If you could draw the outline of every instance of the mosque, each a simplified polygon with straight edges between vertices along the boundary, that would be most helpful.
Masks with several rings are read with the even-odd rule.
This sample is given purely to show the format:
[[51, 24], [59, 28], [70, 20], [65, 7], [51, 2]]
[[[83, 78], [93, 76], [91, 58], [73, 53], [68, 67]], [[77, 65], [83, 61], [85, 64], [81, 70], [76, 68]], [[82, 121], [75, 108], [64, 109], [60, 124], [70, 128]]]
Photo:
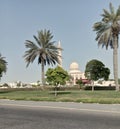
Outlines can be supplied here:
[[[91, 81], [86, 78], [83, 71], [82, 73], [79, 69], [79, 64], [76, 62], [72, 62], [69, 67], [69, 71], [68, 72], [71, 77], [71, 79], [68, 83], [67, 81], [67, 85], [76, 85], [76, 80], [81, 79], [83, 80], [81, 81], [85, 84], [91, 84]], [[107, 80], [109, 81], [103, 81], [101, 85], [101, 83], [99, 83], [99, 79], [98, 81], [94, 81], [94, 85], [97, 86], [115, 86], [115, 82], [113, 81]], [[59, 40], [58, 45], [58, 47], [61, 48], [60, 50], [59, 48], [59, 53], [60, 57], [59, 58], [60, 62], [59, 66], [62, 67], [62, 50], [61, 44]]]
[[84, 73], [79, 70], [79, 66], [77, 62], [72, 62], [70, 65], [69, 70], [68, 74], [69, 72], [69, 74], [72, 78], [72, 84], [75, 85], [76, 84], [76, 80], [83, 79], [81, 80], [86, 79]]
[[[84, 73], [79, 70], [79, 66], [77, 62], [72, 62], [69, 67], [69, 71], [68, 72], [71, 77], [71, 83], [72, 85], [76, 85], [76, 80], [80, 79], [85, 80], [86, 79]], [[62, 67], [62, 49], [60, 49], [59, 52], [60, 57], [59, 58], [60, 62], [59, 66]], [[61, 44], [59, 40], [58, 45], [58, 47], [61, 48]]]

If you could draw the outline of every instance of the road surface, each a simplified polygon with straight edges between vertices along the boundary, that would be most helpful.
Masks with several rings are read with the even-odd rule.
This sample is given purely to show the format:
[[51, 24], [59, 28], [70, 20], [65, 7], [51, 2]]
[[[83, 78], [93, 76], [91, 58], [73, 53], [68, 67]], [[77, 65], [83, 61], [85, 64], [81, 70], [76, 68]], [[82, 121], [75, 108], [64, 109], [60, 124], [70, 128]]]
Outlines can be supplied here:
[[73, 103], [53, 102], [43, 102], [23, 101], [18, 101], [0, 100], [0, 129], [120, 129], [120, 105], [91, 104]]

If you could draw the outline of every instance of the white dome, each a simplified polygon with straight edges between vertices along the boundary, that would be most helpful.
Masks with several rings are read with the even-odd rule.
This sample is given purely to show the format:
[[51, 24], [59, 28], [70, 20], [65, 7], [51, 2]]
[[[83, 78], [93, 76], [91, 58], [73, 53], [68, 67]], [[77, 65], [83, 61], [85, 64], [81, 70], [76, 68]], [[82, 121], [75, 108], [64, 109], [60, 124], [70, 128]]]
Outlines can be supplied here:
[[78, 63], [74, 62], [72, 62], [70, 66], [70, 70], [79, 70], [79, 66]]

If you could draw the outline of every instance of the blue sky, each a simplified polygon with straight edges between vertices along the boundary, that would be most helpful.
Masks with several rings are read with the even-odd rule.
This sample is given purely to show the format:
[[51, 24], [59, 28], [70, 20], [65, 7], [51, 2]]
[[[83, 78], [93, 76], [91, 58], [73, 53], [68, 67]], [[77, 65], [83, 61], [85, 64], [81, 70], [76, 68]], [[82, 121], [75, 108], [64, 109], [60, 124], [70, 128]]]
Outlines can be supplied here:
[[[109, 3], [112, 2], [113, 6], [117, 9], [120, 4], [119, 0], [0, 0], [0, 52], [5, 58], [8, 63], [8, 68], [7, 72], [1, 79], [1, 83], [18, 81], [19, 80], [26, 83], [29, 82], [35, 82], [40, 80], [41, 72], [41, 67], [37, 64], [37, 60], [27, 68], [26, 69], [26, 64], [23, 58], [24, 52], [26, 51], [25, 44], [25, 40], [30, 39], [28, 40], [34, 41], [33, 35], [37, 35], [37, 31], [44, 29], [49, 29], [54, 36], [53, 40], [57, 42], [60, 40], [62, 47], [65, 50], [62, 52], [63, 60], [63, 68], [68, 71], [71, 63], [75, 60], [79, 65], [80, 71], [84, 72], [86, 63], [93, 59], [97, 59], [103, 62], [106, 67], [110, 68], [111, 72], [110, 78], [113, 78], [113, 54], [111, 49], [105, 50], [107, 49], [98, 48], [97, 43], [95, 40], [96, 34], [93, 30], [92, 27], [94, 23], [101, 20], [101, 16], [100, 16], [103, 12], [103, 8], [109, 9]], [[119, 67], [120, 65], [120, 60], [119, 61]], [[46, 65], [46, 70], [48, 67]], [[119, 57], [120, 58], [120, 52]]]

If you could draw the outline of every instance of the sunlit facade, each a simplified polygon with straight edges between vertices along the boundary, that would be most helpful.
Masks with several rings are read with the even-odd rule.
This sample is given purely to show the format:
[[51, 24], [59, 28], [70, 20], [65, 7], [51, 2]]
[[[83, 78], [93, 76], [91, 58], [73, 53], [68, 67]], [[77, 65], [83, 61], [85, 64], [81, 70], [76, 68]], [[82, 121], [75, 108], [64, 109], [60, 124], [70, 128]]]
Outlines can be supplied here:
[[79, 70], [79, 66], [77, 62], [72, 62], [70, 65], [69, 72], [70, 77], [71, 75], [71, 81], [73, 85], [76, 85], [76, 80], [81, 79], [85, 79], [85, 77], [84, 73]]

